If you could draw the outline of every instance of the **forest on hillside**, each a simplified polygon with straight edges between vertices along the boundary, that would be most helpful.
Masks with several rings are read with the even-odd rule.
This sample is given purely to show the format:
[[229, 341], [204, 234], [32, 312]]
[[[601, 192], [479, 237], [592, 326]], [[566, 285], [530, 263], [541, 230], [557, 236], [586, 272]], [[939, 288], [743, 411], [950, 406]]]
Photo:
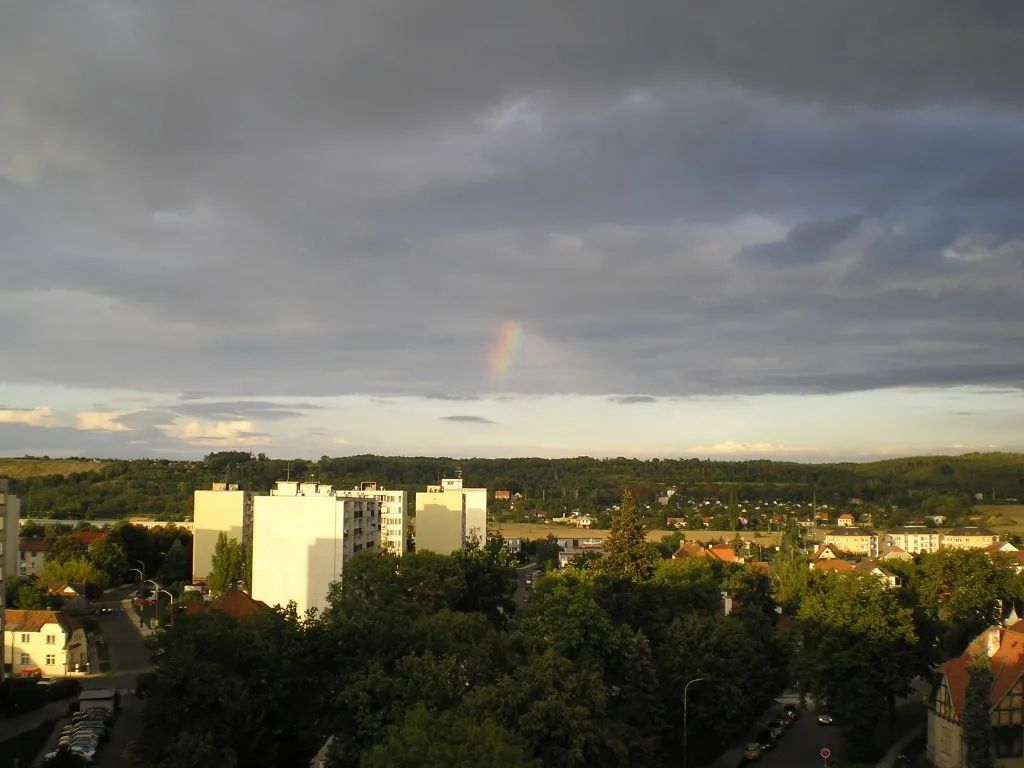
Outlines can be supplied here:
[[[208, 488], [213, 482], [238, 483], [242, 488], [265, 493], [280, 479], [315, 480], [346, 489], [365, 481], [414, 492], [460, 472], [468, 486], [511, 490], [555, 513], [570, 508], [588, 511], [616, 503], [622, 489], [630, 487], [638, 501], [650, 503], [667, 488], [675, 485], [680, 495], [696, 498], [759, 499], [795, 502], [812, 501], [842, 508], [855, 498], [872, 504], [918, 509], [939, 493], [982, 494], [987, 502], [1024, 498], [1024, 455], [998, 453], [902, 458], [869, 463], [813, 464], [764, 460], [724, 461], [693, 459], [568, 458], [466, 459], [374, 456], [322, 457], [319, 461], [276, 459], [246, 452], [217, 452], [200, 461], [175, 461], [160, 459], [100, 461], [92, 471], [30, 476], [28, 472], [10, 482], [10, 492], [22, 498], [22, 516], [67, 519], [100, 519], [147, 515], [166, 520], [181, 520], [191, 514], [194, 490]], [[54, 461], [39, 462], [51, 468]]]

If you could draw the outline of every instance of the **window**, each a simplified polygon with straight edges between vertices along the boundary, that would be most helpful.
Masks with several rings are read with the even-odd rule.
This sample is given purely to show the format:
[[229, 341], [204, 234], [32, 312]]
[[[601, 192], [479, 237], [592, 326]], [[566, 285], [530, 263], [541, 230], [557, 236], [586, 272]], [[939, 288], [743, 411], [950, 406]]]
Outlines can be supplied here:
[[29, 655], [23, 652], [20, 656], [20, 661], [21, 665], [27, 665], [31, 663], [31, 660]]
[[56, 636], [51, 634], [46, 636], [46, 644], [51, 645], [57, 644], [56, 643]]
[[21, 634], [21, 643], [29, 643], [31, 638], [31, 635], [26, 633], [22, 633], [24, 634]]
[[1024, 756], [1024, 730], [1019, 726], [1000, 726], [992, 729], [996, 752], [996, 756], [1000, 758], [1011, 758]]
[[46, 654], [45, 661], [46, 665], [52, 665], [56, 664], [56, 654]]

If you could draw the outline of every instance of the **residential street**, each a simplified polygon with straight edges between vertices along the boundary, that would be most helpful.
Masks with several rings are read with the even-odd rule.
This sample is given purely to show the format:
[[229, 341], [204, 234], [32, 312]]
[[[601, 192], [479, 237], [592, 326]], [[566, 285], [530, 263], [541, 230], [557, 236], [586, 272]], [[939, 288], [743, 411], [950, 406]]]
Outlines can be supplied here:
[[[150, 669], [150, 657], [138, 628], [122, 607], [122, 602], [131, 590], [130, 586], [110, 592], [97, 602], [100, 606], [116, 608], [115, 612], [98, 614], [97, 618], [109, 648], [115, 674], [81, 679], [83, 689], [115, 689], [121, 694], [121, 710], [110, 731], [110, 741], [102, 743], [96, 761], [97, 768], [130, 768], [130, 762], [123, 757], [124, 748], [142, 734], [142, 703], [134, 694], [138, 674]], [[61, 721], [42, 754], [55, 750], [60, 728], [70, 721], [66, 719]]]

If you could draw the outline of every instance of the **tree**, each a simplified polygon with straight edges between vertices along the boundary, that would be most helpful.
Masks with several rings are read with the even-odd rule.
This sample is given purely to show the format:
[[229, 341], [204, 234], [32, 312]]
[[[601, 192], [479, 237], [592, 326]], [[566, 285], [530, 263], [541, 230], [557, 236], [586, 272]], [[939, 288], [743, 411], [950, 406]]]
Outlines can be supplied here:
[[245, 570], [244, 565], [244, 558], [241, 545], [238, 540], [228, 538], [226, 532], [220, 532], [213, 553], [208, 583], [211, 594], [218, 596], [244, 579]]
[[76, 560], [85, 560], [88, 555], [88, 547], [83, 541], [71, 535], [66, 535], [58, 538], [54, 541], [49, 554], [47, 558], [47, 562], [54, 561], [60, 563]]
[[994, 679], [990, 660], [983, 650], [973, 655], [968, 665], [969, 678], [966, 692], [963, 719], [963, 734], [967, 755], [967, 768], [995, 768], [996, 762], [993, 752], [991, 718], [992, 703], [991, 698]]
[[38, 580], [43, 583], [57, 583], [61, 582], [78, 583], [86, 583], [91, 589], [101, 591], [109, 585], [109, 581], [106, 575], [86, 560], [73, 560], [65, 562], [54, 560], [47, 560], [38, 576]]
[[96, 568], [104, 573], [112, 582], [123, 578], [129, 567], [127, 558], [123, 549], [119, 544], [108, 539], [98, 539], [91, 544], [88, 549], [88, 559]]
[[604, 556], [601, 566], [602, 572], [636, 581], [646, 581], [651, 579], [654, 574], [657, 555], [646, 539], [646, 529], [639, 517], [631, 491], [623, 490], [620, 508], [613, 516], [611, 529], [604, 543]]
[[41, 523], [30, 522], [26, 523], [22, 523], [19, 530], [19, 535], [23, 538], [42, 538], [46, 536], [46, 531], [45, 526]]
[[11, 609], [32, 610], [59, 610], [62, 602], [60, 596], [48, 596], [45, 590], [37, 586], [31, 581], [22, 579], [7, 581], [6, 588], [6, 607]]
[[165, 556], [163, 563], [158, 573], [161, 583], [173, 584], [192, 583], [192, 558], [190, 548], [183, 545], [180, 540], [175, 540]]

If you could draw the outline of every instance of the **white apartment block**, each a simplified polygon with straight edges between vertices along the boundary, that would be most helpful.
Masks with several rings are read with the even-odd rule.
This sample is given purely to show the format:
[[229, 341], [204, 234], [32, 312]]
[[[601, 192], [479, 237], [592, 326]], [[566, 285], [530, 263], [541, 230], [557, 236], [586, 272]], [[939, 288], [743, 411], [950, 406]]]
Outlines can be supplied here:
[[355, 498], [374, 498], [381, 502], [381, 550], [385, 553], [400, 556], [407, 551], [408, 531], [408, 503], [407, 492], [379, 488], [375, 482], [364, 482], [345, 495]]
[[978, 526], [968, 526], [954, 529], [942, 534], [942, 548], [953, 549], [985, 549], [999, 542], [999, 536], [989, 529]]
[[863, 557], [874, 558], [878, 556], [879, 550], [879, 535], [870, 529], [858, 527], [841, 527], [831, 530], [825, 537], [825, 544], [830, 544], [840, 551], [859, 555]]
[[194, 494], [193, 525], [193, 549], [192, 570], [194, 582], [206, 582], [212, 569], [212, 560], [217, 541], [222, 531], [230, 539], [238, 541], [246, 548], [251, 538], [253, 514], [253, 496], [250, 492], [241, 490], [235, 484], [213, 483], [211, 490], [197, 490]]
[[885, 540], [886, 546], [896, 546], [910, 554], [931, 553], [939, 550], [942, 543], [942, 533], [936, 529], [923, 526], [904, 526], [891, 529], [885, 533]]
[[438, 554], [448, 555], [464, 546], [466, 539], [466, 498], [459, 490], [446, 491], [440, 486], [428, 486], [426, 492], [418, 492], [415, 497], [416, 517], [415, 548], [417, 552], [429, 551]]
[[327, 596], [332, 583], [342, 580], [344, 561], [360, 551], [380, 549], [381, 502], [374, 498], [353, 498], [348, 491], [335, 491], [332, 486], [311, 482], [279, 481], [269, 496], [254, 497], [252, 549], [253, 553], [252, 598], [273, 606], [295, 602], [300, 615], [312, 607], [322, 611], [327, 607]]

